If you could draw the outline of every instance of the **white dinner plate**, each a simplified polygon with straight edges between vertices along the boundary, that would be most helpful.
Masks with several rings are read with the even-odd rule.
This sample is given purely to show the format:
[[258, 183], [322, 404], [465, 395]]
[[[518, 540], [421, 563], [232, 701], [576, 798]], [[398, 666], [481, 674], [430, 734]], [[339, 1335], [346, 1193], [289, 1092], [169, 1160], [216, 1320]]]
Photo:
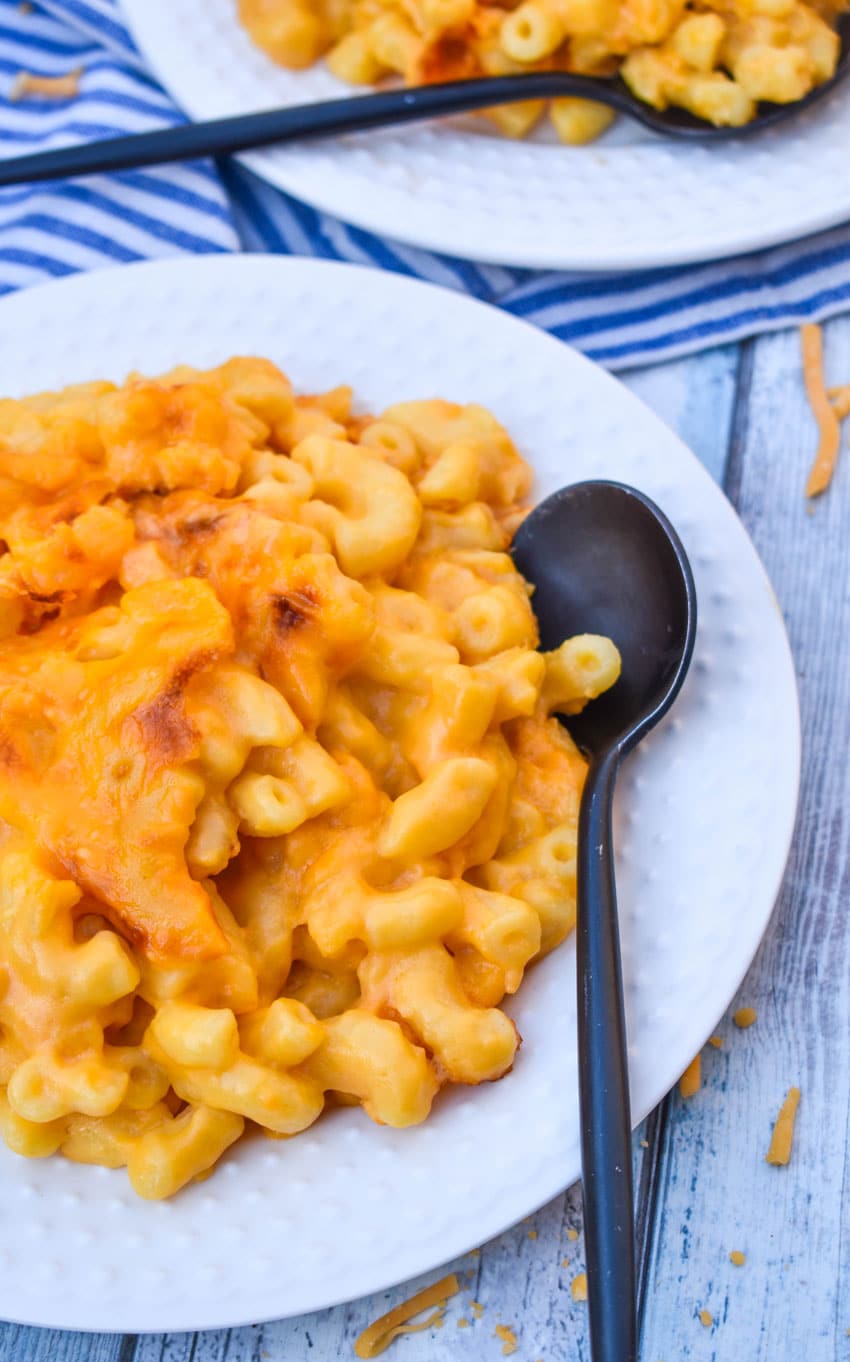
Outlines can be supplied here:
[[[621, 120], [615, 132], [591, 147], [569, 148], [546, 142], [514, 142], [465, 127], [430, 124], [254, 153], [243, 159], [259, 175], [302, 200], [364, 229], [454, 256], [518, 266], [596, 270], [634, 269], [708, 260], [752, 250], [812, 233], [850, 218], [850, 177], [846, 159], [850, 135], [850, 80], [823, 104], [792, 123], [754, 139], [700, 146], [663, 140]], [[177, 102], [196, 120], [359, 93], [335, 80], [321, 67], [294, 73], [280, 68], [254, 46], [238, 22], [234, 0], [122, 0], [130, 26], [151, 67]]]
[[[16, 340], [4, 356], [3, 396], [101, 377], [121, 380], [132, 368], [155, 373], [182, 361], [208, 367], [238, 353], [269, 356], [306, 392], [350, 381], [364, 410], [416, 396], [483, 402], [504, 422], [535, 469], [538, 497], [579, 478], [603, 476], [635, 484], [659, 502], [682, 536], [698, 585], [700, 625], [694, 663], [674, 712], [628, 760], [619, 785], [616, 824], [634, 1115], [640, 1119], [660, 1100], [710, 1034], [752, 960], [779, 888], [795, 815], [799, 758], [798, 708], [793, 668], [779, 607], [748, 536], [718, 487], [682, 443], [623, 386], [575, 352], [536, 329], [456, 294], [395, 276], [334, 264], [245, 255], [132, 265], [50, 284], [0, 300], [0, 328]], [[340, 1109], [291, 1141], [245, 1141], [212, 1175], [166, 1203], [144, 1203], [130, 1191], [125, 1173], [0, 1152], [0, 1317], [48, 1326], [141, 1332], [223, 1326], [315, 1310], [421, 1273], [495, 1234], [553, 1197], [580, 1174], [574, 952], [570, 942], [530, 972], [512, 1010], [525, 1041], [513, 1072], [497, 1083], [445, 1093], [424, 1126], [398, 1131], [376, 1126], [358, 1109]]]

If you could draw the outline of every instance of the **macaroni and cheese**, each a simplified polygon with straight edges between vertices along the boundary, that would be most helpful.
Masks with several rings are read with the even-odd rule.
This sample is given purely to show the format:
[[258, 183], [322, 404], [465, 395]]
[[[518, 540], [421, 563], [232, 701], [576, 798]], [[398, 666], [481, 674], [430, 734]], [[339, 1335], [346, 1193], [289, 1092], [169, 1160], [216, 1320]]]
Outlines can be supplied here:
[[[660, 110], [675, 104], [716, 125], [741, 126], [755, 117], [759, 101], [794, 103], [834, 74], [841, 48], [834, 23], [848, 5], [847, 0], [613, 0], [318, 0], [238, 0], [240, 19], [256, 43], [276, 61], [290, 68], [304, 68], [324, 56], [331, 71], [343, 81], [370, 85], [391, 77], [415, 84], [543, 70], [559, 70], [599, 77], [620, 74], [635, 95]], [[565, 98], [548, 102], [548, 115], [557, 135], [568, 144], [592, 141], [612, 123], [614, 112], [591, 99]], [[524, 137], [546, 114], [546, 101], [530, 100], [490, 110], [488, 115], [504, 134]]]
[[586, 763], [551, 712], [574, 712], [616, 680], [621, 662], [610, 640], [583, 635], [541, 654], [529, 590], [506, 551], [529, 490], [530, 471], [495, 418], [482, 408], [439, 401], [401, 402], [376, 417], [353, 414], [349, 389], [299, 397], [271, 361], [241, 358], [204, 373], [182, 367], [161, 378], [89, 383], [0, 404], [0, 1036], [0, 1129], [12, 1150], [126, 1168], [140, 1196], [164, 1198], [211, 1168], [248, 1125], [282, 1138], [307, 1128], [329, 1102], [359, 1103], [375, 1121], [399, 1127], [424, 1120], [441, 1085], [498, 1079], [512, 1066], [520, 1036], [499, 1004], [518, 988], [529, 963], [559, 944], [574, 926], [576, 822]]

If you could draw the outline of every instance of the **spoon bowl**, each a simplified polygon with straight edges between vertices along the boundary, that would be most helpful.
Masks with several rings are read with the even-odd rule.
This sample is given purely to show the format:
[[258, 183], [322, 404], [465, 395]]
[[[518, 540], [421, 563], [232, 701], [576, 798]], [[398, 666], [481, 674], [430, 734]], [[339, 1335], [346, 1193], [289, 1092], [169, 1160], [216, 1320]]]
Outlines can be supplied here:
[[625, 754], [653, 726], [672, 703], [686, 674], [694, 642], [695, 591], [689, 565], [677, 535], [659, 509], [637, 490], [611, 481], [590, 481], [567, 487], [549, 497], [527, 517], [514, 539], [513, 556], [522, 574], [535, 585], [534, 602], [543, 649], [551, 649], [576, 633], [590, 632], [612, 637], [622, 656], [622, 672], [616, 684], [578, 715], [564, 720], [577, 744], [591, 756], [615, 744]]
[[637, 1362], [637, 1340], [630, 1111], [626, 1035], [613, 852], [612, 813], [615, 782], [621, 760], [669, 709], [680, 689], [692, 658], [696, 629], [696, 595], [690, 565], [676, 533], [657, 506], [637, 490], [615, 482], [591, 481], [564, 488], [543, 502], [520, 526], [512, 550], [517, 566], [532, 586], [542, 645], [549, 649], [582, 632], [609, 635], [620, 650], [623, 670], [614, 686], [579, 715], [561, 719], [590, 760], [579, 813], [577, 858], [577, 948], [579, 1073], [583, 1183], [590, 1336], [593, 1362]]
[[797, 117], [825, 99], [850, 73], [850, 14], [842, 14], [835, 25], [841, 45], [835, 72], [828, 80], [815, 87], [802, 99], [788, 103], [760, 102], [756, 116], [750, 122], [741, 126], [715, 126], [674, 105], [659, 111], [639, 100], [618, 76], [594, 82], [607, 87], [594, 95], [587, 91], [586, 97], [596, 99], [657, 133], [680, 140], [709, 142], [752, 137]]

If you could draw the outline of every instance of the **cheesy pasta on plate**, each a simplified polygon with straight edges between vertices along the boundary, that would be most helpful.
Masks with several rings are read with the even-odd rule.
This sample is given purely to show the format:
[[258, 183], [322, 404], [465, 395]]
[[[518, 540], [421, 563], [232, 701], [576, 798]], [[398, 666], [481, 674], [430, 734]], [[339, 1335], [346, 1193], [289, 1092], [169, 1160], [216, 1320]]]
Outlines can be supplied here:
[[329, 1103], [361, 1104], [372, 1120], [399, 1127], [424, 1120], [441, 1085], [496, 1080], [512, 1067], [520, 1036], [499, 1004], [520, 986], [527, 965], [562, 942], [574, 924], [576, 820], [586, 763], [552, 712], [574, 712], [617, 680], [620, 656], [610, 640], [583, 635], [541, 654], [529, 590], [506, 551], [529, 494], [530, 470], [487, 410], [439, 401], [403, 402], [376, 416], [354, 415], [348, 388], [299, 397], [271, 361], [239, 357], [205, 373], [184, 366], [157, 380], [133, 376], [122, 386], [98, 381], [0, 404], [0, 1131], [15, 1152], [126, 1168], [142, 1197], [163, 1198], [209, 1170], [248, 1127], [281, 1139], [305, 1130]]
[[[611, 0], [238, 0], [240, 18], [254, 41], [276, 61], [290, 68], [308, 67], [324, 55], [331, 71], [343, 81], [370, 85], [392, 77], [413, 84], [544, 70], [562, 70], [596, 77], [619, 74], [636, 96], [660, 110], [675, 104], [716, 125], [741, 126], [756, 116], [758, 102], [795, 103], [834, 74], [841, 49], [835, 21], [849, 6], [844, 0]], [[561, 140], [577, 145], [594, 139], [612, 123], [614, 112], [590, 99], [566, 98], [548, 102], [549, 119]], [[547, 102], [531, 100], [490, 110], [488, 115], [503, 133], [519, 138], [530, 132], [546, 114]]]

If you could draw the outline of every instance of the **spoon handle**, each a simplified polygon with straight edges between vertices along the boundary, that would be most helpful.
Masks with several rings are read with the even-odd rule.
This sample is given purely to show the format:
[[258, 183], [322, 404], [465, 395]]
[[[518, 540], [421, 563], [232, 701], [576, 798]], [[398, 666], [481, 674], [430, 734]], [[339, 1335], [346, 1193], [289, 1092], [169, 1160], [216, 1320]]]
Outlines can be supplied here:
[[544, 71], [382, 91], [370, 94], [174, 126], [147, 132], [68, 146], [55, 150], [0, 160], [0, 186], [124, 170], [140, 166], [235, 153], [296, 140], [325, 137], [473, 111], [499, 104], [570, 94], [590, 97], [649, 120], [653, 112], [646, 106], [645, 115], [638, 102], [614, 82], [566, 73]]
[[619, 754], [612, 751], [590, 767], [580, 810], [577, 874], [578, 1027], [584, 1212], [591, 1349], [593, 1362], [635, 1362], [637, 1351], [630, 1105], [623, 993], [612, 836], [612, 806]]

